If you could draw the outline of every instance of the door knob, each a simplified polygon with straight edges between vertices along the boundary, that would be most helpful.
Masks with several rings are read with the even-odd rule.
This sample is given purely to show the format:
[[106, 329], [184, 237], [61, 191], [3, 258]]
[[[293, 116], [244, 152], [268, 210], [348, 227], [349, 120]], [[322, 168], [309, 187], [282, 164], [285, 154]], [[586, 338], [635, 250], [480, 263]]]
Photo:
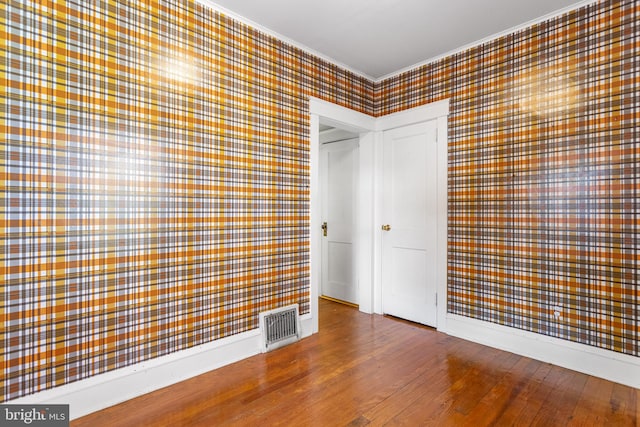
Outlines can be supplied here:
[[391, 230], [391, 226], [387, 224], [383, 225], [382, 226], [382, 230], [385, 231], [389, 231]]

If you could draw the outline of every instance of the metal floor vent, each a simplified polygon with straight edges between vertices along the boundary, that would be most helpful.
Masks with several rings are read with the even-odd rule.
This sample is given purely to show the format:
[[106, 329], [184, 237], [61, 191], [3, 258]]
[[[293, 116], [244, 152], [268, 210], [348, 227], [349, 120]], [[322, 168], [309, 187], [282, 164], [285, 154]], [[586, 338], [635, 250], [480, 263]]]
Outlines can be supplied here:
[[263, 344], [262, 352], [267, 352], [300, 340], [300, 326], [299, 319], [298, 304], [294, 304], [289, 306], [279, 308], [260, 313], [260, 327], [262, 332]]

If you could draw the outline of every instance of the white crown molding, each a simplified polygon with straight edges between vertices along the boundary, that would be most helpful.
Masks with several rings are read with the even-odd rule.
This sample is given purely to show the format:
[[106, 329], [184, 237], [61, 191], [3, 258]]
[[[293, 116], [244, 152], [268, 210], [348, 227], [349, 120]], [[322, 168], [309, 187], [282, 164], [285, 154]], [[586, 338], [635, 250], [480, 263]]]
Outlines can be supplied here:
[[442, 59], [494, 40], [532, 26], [545, 21], [562, 15], [566, 13], [580, 8], [589, 4], [595, 3], [600, 0], [584, 0], [549, 13], [540, 17], [534, 19], [494, 34], [470, 43], [464, 45], [460, 47], [442, 54], [420, 62], [403, 68], [373, 80], [374, 83], [379, 83], [390, 78], [395, 77], [412, 70], [435, 62]]
[[513, 27], [467, 44], [455, 49], [442, 54], [411, 65], [377, 78], [375, 78], [361, 71], [351, 67], [281, 34], [225, 8], [210, 0], [195, 0], [197, 3], [210, 8], [226, 16], [302, 50], [319, 58], [329, 62], [345, 70], [369, 80], [373, 83], [379, 83], [383, 81], [400, 75], [407, 72], [483, 44], [496, 39], [516, 32], [534, 25], [556, 17], [590, 4], [595, 3], [600, 0], [583, 0]]
[[292, 39], [240, 15], [226, 8], [221, 6], [210, 0], [195, 0], [195, 2], [212, 9], [232, 19], [249, 26], [261, 32], [271, 36], [299, 49], [339, 67], [354, 74], [364, 78], [372, 82], [376, 82], [375, 78], [359, 70], [353, 68]]

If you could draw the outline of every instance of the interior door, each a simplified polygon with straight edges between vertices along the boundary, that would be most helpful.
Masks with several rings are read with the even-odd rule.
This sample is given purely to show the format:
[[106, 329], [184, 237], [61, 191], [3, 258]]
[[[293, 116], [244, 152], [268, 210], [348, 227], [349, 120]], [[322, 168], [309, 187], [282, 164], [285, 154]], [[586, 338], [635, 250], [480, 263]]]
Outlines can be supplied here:
[[358, 303], [358, 289], [355, 274], [354, 261], [353, 228], [355, 205], [355, 184], [357, 138], [343, 141], [329, 143], [321, 145], [322, 193], [323, 227], [326, 234], [322, 239], [322, 295], [354, 304]]
[[382, 274], [383, 311], [388, 314], [435, 327], [437, 322], [436, 269], [437, 215], [437, 124], [435, 120], [391, 130], [384, 132], [383, 147]]

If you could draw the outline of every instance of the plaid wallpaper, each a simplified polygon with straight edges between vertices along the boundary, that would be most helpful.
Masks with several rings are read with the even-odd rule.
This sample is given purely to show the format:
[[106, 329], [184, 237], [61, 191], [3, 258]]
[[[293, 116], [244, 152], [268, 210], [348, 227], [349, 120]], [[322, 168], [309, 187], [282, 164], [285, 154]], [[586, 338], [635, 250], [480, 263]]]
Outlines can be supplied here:
[[0, 3], [0, 175], [0, 384], [5, 401], [258, 327], [258, 312], [297, 301], [302, 313], [309, 312], [309, 198], [308, 97], [312, 95], [364, 112], [373, 113], [373, 83], [190, 1], [46, 1], [7, 0]]
[[450, 98], [449, 149], [448, 312], [637, 356], [639, 326], [638, 249], [640, 178], [640, 132], [640, 1], [602, 1], [421, 67], [376, 85], [376, 115], [382, 115], [444, 98]]
[[11, 399], [255, 328], [259, 311], [296, 301], [309, 312], [308, 249], [308, 99], [310, 95], [378, 116], [449, 97], [449, 312], [638, 356], [638, 158], [640, 6], [637, 1], [603, 1], [375, 84], [190, 1], [5, 1], [0, 3], [0, 204], [0, 353], [2, 401]]

